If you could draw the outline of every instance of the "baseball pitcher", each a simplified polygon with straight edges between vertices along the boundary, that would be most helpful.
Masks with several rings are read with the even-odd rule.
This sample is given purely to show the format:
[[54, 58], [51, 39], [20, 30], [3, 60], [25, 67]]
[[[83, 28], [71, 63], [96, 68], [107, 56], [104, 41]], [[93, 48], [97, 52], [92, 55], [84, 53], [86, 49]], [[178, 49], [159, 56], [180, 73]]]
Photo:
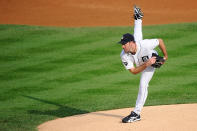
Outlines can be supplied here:
[[[122, 119], [122, 122], [125, 123], [137, 121], [141, 119], [140, 116], [141, 111], [145, 103], [148, 93], [148, 88], [150, 80], [151, 80], [155, 70], [155, 68], [160, 68], [168, 58], [168, 57], [165, 45], [162, 39], [144, 39], [143, 41], [142, 28], [142, 22], [143, 14], [140, 8], [136, 6], [134, 6], [134, 34], [127, 33], [123, 35], [120, 42], [118, 43], [122, 44], [123, 49], [120, 55], [123, 64], [125, 68], [131, 72], [133, 74], [137, 74], [141, 72], [141, 76], [140, 81], [138, 96], [136, 101], [136, 105], [134, 109], [135, 110], [131, 112], [131, 114]], [[165, 57], [160, 57], [156, 51], [153, 49], [157, 47], [158, 45], [159, 47], [162, 52], [164, 56]]]

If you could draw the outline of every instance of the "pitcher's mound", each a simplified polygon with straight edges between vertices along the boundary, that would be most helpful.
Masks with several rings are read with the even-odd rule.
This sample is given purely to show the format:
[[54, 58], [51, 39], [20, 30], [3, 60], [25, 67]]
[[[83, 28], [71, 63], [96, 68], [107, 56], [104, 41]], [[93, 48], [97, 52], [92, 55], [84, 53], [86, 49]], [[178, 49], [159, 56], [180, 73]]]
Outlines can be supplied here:
[[112, 110], [95, 112], [90, 113], [86, 114], [73, 116], [69, 117], [61, 118], [47, 122], [43, 124], [42, 124], [38, 127], [39, 131], [197, 131], [197, 104], [182, 104], [178, 105], [172, 105], [154, 106], [150, 106], [144, 107], [141, 116], [141, 121], [136, 122], [132, 123], [121, 123], [121, 119], [129, 114], [132, 109], [130, 108]]

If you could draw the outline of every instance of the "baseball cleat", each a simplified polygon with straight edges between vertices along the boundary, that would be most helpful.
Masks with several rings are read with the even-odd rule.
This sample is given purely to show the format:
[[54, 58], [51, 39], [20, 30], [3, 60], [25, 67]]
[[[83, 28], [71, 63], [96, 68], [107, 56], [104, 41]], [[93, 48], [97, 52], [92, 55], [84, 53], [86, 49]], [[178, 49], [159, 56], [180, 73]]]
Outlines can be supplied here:
[[131, 114], [122, 119], [122, 122], [125, 123], [130, 123], [141, 120], [140, 117], [141, 116], [132, 111]]
[[143, 13], [140, 8], [135, 5], [134, 6], [134, 18], [135, 20], [140, 19], [142, 19], [144, 15], [143, 14]]

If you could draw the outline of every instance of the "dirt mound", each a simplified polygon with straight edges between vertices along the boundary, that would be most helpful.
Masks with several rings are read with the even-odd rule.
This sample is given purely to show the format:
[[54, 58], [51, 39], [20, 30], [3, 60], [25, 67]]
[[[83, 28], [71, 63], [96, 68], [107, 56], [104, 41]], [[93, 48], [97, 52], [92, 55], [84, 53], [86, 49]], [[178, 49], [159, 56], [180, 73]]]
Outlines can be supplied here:
[[145, 15], [144, 20], [144, 25], [153, 24], [163, 24], [172, 23], [189, 22], [193, 22], [197, 21], [197, 0], [187, 0], [187, 2], [178, 0], [148, 0], [134, 0], [132, 1], [128, 0], [124, 1], [120, 0], [62, 0], [19, 0], [21, 1], [13, 0], [0, 0], [0, 24], [21, 24], [36, 25], [59, 26], [73, 27], [78, 26], [123, 26], [132, 25], [133, 20], [131, 19], [132, 7], [135, 4], [139, 5], [143, 10]]
[[39, 131], [132, 131], [130, 130], [139, 131], [192, 131], [196, 131], [197, 129], [196, 123], [197, 121], [197, 104], [183, 104], [179, 105], [172, 105], [154, 106], [144, 107], [141, 116], [142, 117], [141, 121], [136, 122], [132, 123], [121, 123], [121, 119], [125, 116], [129, 114], [131, 110], [130, 108], [113, 110], [96, 112], [80, 115], [73, 116], [69, 117], [61, 118], [47, 122], [43, 124], [38, 127]]

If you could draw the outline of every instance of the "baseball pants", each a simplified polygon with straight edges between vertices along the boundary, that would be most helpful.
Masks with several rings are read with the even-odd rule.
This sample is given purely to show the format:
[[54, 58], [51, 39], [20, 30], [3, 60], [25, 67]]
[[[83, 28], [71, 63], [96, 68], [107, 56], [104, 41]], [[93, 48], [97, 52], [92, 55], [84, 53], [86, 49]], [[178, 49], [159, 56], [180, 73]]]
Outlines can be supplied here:
[[[141, 73], [139, 88], [138, 95], [136, 102], [136, 107], [135, 105], [134, 111], [135, 113], [140, 114], [143, 107], [145, 103], [146, 99], [148, 95], [148, 88], [150, 80], [151, 80], [155, 70], [152, 66], [148, 67], [142, 72]], [[142, 21], [140, 18], [139, 20], [135, 20], [134, 25], [134, 37], [136, 42], [137, 42], [143, 39], [142, 30]]]

